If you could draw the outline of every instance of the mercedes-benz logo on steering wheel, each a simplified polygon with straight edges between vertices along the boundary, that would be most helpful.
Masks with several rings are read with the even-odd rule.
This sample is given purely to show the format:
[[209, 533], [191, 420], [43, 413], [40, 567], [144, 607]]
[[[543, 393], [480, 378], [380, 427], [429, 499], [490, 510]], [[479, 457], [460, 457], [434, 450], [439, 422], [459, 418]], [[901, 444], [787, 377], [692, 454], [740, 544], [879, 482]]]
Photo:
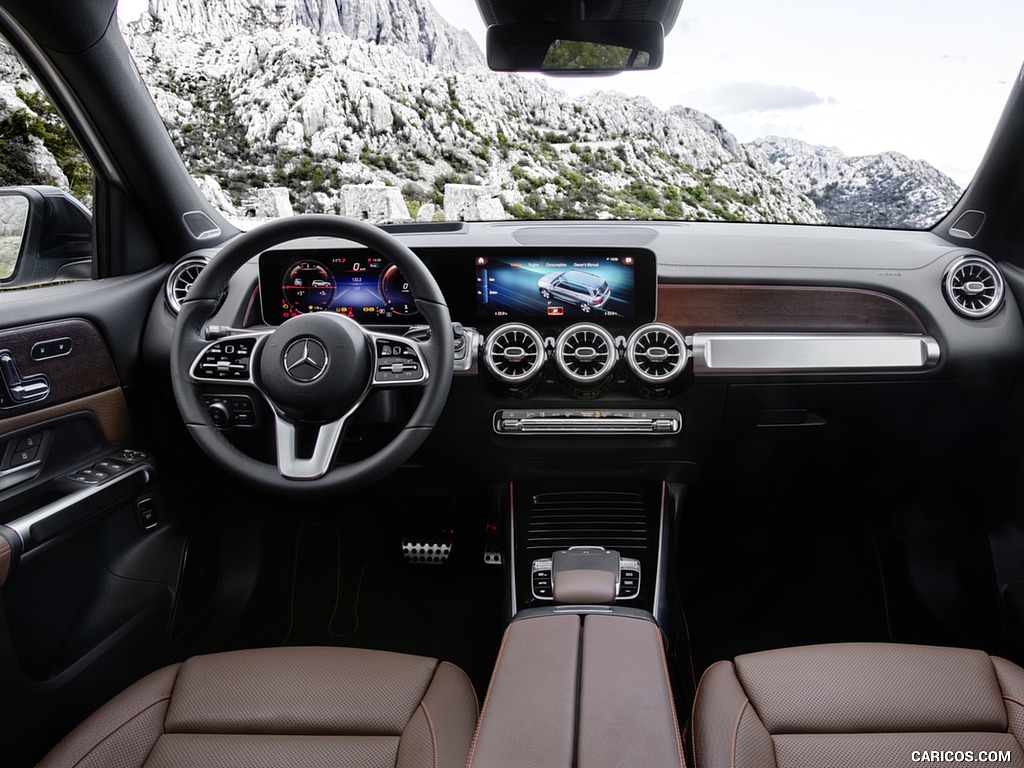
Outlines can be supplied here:
[[283, 361], [285, 370], [289, 377], [299, 382], [306, 383], [313, 381], [321, 376], [327, 368], [328, 360], [327, 350], [321, 342], [313, 338], [308, 337], [295, 340], [285, 350]]

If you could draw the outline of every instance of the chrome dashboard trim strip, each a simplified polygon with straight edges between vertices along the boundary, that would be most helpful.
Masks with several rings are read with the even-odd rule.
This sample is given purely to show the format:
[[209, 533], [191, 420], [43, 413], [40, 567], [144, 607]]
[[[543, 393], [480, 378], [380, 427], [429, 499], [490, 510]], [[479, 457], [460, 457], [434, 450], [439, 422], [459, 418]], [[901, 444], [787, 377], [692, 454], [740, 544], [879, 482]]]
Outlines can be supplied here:
[[693, 354], [696, 374], [764, 372], [840, 371], [882, 369], [921, 369], [934, 366], [940, 360], [941, 352], [938, 342], [930, 336], [908, 335], [809, 334], [805, 335], [783, 334], [766, 334], [698, 333], [693, 336]]

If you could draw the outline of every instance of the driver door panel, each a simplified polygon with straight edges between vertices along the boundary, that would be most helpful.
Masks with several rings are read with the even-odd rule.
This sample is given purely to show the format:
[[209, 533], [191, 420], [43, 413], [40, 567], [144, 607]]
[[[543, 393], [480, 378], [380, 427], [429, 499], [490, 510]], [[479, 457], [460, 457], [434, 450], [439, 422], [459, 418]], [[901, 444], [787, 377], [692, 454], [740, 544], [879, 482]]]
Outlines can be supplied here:
[[172, 626], [187, 630], [174, 612], [189, 544], [199, 527], [181, 519], [163, 487], [154, 448], [177, 427], [174, 413], [156, 408], [139, 357], [144, 324], [125, 317], [146, 318], [158, 275], [146, 275], [123, 281], [98, 295], [95, 283], [70, 287], [62, 302], [24, 300], [28, 295], [39, 299], [51, 289], [0, 295], [0, 318], [12, 316], [16, 299], [21, 323], [0, 328], [0, 680], [5, 760], [13, 755], [12, 765], [31, 764], [87, 711], [168, 658]]

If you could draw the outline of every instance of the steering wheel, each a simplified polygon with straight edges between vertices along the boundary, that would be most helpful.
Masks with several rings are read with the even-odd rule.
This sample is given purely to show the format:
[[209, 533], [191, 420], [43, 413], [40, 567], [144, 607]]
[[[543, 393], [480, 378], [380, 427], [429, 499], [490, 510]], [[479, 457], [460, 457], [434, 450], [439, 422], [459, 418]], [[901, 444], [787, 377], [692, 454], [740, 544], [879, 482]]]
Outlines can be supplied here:
[[[439, 286], [419, 258], [400, 241], [376, 227], [352, 219], [323, 215], [305, 215], [274, 220], [232, 239], [205, 267], [182, 303], [171, 341], [171, 378], [175, 399], [189, 433], [216, 463], [243, 480], [262, 489], [280, 493], [316, 495], [354, 490], [386, 475], [407, 460], [424, 441], [439, 418], [448, 394], [453, 370], [453, 335], [449, 312]], [[346, 316], [331, 312], [318, 312], [292, 317], [275, 329], [251, 329], [210, 341], [205, 328], [226, 294], [230, 278], [246, 262], [263, 251], [290, 240], [318, 236], [344, 239], [369, 248], [398, 267], [407, 280], [416, 305], [431, 330], [428, 342], [368, 330]], [[201, 395], [203, 384], [255, 389], [268, 402], [274, 414], [277, 449], [276, 465], [257, 460], [236, 448], [215, 425]], [[369, 395], [382, 388], [419, 386], [423, 393], [412, 416], [393, 440], [377, 452], [354, 463], [335, 466], [336, 453], [350, 418]]]

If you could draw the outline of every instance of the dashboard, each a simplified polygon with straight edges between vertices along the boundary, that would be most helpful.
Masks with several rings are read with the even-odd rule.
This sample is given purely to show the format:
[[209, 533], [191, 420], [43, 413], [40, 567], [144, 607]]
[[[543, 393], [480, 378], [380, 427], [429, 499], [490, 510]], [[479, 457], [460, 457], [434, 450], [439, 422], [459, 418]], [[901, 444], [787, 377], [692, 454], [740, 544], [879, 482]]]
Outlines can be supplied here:
[[[984, 420], [950, 420], [942, 415], [966, 408], [986, 414], [1001, 402], [998, 390], [1022, 370], [1024, 334], [1015, 291], [1024, 286], [1024, 276], [970, 248], [958, 247], [931, 233], [769, 225], [596, 222], [492, 222], [395, 231], [396, 236], [422, 259], [443, 292], [458, 333], [455, 375], [447, 407], [419, 461], [427, 468], [455, 460], [483, 475], [572, 471], [582, 465], [612, 476], [621, 471], [687, 481], [691, 472], [719, 463], [767, 488], [785, 476], [785, 468], [828, 456], [828, 466], [817, 466], [816, 480], [833, 482], [844, 458], [869, 452], [879, 464], [906, 462], [907, 435], [926, 426], [944, 436], [931, 442], [937, 448], [960, 438], [947, 431]], [[378, 333], [417, 339], [425, 328], [401, 272], [366, 248], [331, 239], [307, 238], [269, 250], [233, 276], [227, 300], [210, 323], [264, 334], [299, 313], [341, 312]], [[366, 407], [368, 424], [360, 439], [371, 439], [375, 426], [415, 407], [416, 389], [386, 391]], [[220, 384], [209, 386], [211, 402], [227, 403], [247, 392]], [[253, 411], [238, 414], [266, 426], [274, 421], [259, 398], [251, 398]], [[167, 339], [149, 339], [146, 347], [161, 358]], [[231, 431], [241, 443], [252, 440], [237, 420]], [[171, 325], [163, 320], [148, 324], [154, 336]], [[201, 263], [216, 255], [213, 249], [191, 255]], [[920, 441], [913, 439], [923, 467], [928, 459]]]

